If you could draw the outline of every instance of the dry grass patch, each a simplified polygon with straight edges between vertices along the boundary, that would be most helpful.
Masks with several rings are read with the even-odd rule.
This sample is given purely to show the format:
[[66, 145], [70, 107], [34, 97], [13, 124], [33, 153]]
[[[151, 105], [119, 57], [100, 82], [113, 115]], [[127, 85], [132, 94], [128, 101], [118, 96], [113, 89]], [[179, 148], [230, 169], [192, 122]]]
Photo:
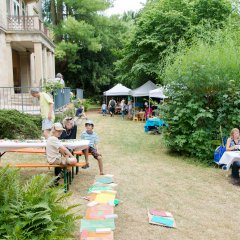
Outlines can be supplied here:
[[[102, 116], [96, 113], [88, 113], [89, 117], [95, 121], [96, 131], [100, 137], [100, 148], [104, 158], [104, 172], [114, 174], [117, 184], [118, 198], [125, 202], [115, 209], [119, 217], [116, 221], [115, 239], [120, 240], [175, 240], [195, 239], [199, 240], [214, 239], [227, 239], [236, 240], [240, 239], [239, 227], [240, 223], [240, 212], [239, 208], [240, 188], [231, 185], [220, 169], [208, 168], [187, 163], [184, 158], [169, 155], [162, 143], [161, 136], [149, 135], [144, 133], [143, 128], [144, 124], [139, 122], [123, 121], [117, 115], [113, 118]], [[70, 200], [71, 202], [84, 204], [79, 209], [79, 214], [84, 214], [86, 207], [86, 202], [80, 198], [87, 194], [87, 190], [93, 182], [94, 176], [99, 173], [96, 161], [91, 157], [90, 162], [91, 168], [87, 170], [81, 170], [79, 175], [75, 177], [74, 181], [70, 189], [74, 193]], [[170, 229], [149, 225], [147, 219], [147, 208], [155, 208], [172, 212], [176, 220], [177, 229]], [[8, 153], [3, 157], [3, 161], [45, 161], [45, 156], [25, 154]], [[33, 174], [45, 172], [52, 173], [52, 171], [37, 169], [39, 170], [21, 170], [25, 178]], [[83, 128], [84, 120], [79, 127], [78, 137]], [[78, 224], [76, 232], [80, 229]], [[78, 233], [75, 238], [78, 239]]]

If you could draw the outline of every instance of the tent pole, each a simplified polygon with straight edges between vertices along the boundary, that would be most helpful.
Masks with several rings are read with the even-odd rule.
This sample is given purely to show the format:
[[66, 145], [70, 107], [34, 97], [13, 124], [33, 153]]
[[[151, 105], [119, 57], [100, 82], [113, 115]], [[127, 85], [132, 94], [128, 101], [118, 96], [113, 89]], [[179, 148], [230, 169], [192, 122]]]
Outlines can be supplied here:
[[149, 108], [148, 117], [150, 113], [150, 94], [149, 96]]
[[135, 110], [136, 112], [135, 107], [135, 96], [134, 99], [134, 119], [135, 117]]

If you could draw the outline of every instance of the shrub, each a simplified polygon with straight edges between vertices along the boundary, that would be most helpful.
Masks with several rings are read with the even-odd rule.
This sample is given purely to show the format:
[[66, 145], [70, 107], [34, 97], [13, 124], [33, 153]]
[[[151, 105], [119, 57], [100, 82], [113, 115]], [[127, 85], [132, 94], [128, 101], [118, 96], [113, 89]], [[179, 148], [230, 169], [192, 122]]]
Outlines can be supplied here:
[[227, 135], [231, 128], [240, 126], [240, 86], [239, 81], [234, 81], [240, 79], [240, 64], [239, 57], [240, 49], [238, 43], [239, 36], [238, 32], [231, 32], [231, 30], [219, 31], [208, 41], [198, 39], [197, 43], [188, 49], [181, 50], [175, 56], [175, 60], [167, 65], [164, 76], [165, 83], [168, 84], [167, 96], [169, 96], [168, 103], [163, 104], [163, 116], [165, 120], [169, 124], [169, 128], [164, 131], [164, 138], [166, 143], [172, 151], [174, 151], [196, 157], [202, 161], [212, 161], [213, 154], [212, 141], [219, 138], [219, 126], [222, 125], [224, 131], [224, 135]]
[[55, 118], [55, 122], [62, 122], [65, 117], [74, 117], [75, 115], [75, 110], [73, 106], [69, 107], [68, 109], [61, 113], [57, 114], [56, 114]]
[[39, 138], [41, 133], [40, 129], [41, 123], [41, 118], [39, 117], [21, 113], [16, 110], [0, 110], [0, 126], [1, 124], [0, 133], [0, 138], [17, 139], [18, 139], [33, 138], [31, 139]]
[[84, 111], [87, 112], [89, 107], [91, 103], [91, 100], [85, 99], [87, 100], [80, 99], [82, 100], [79, 99], [74, 102], [74, 107], [77, 108], [79, 108], [82, 104], [84, 107]]
[[75, 219], [80, 218], [69, 211], [78, 205], [73, 205], [68, 207], [64, 205], [64, 201], [68, 198], [69, 194], [64, 193], [58, 189], [49, 188], [50, 178], [45, 175], [36, 175], [24, 185], [20, 181], [19, 171], [13, 169], [5, 168], [0, 170], [0, 185], [1, 189], [0, 194], [0, 202], [1, 206], [0, 211], [0, 239], [16, 239], [26, 240], [28, 239], [37, 240], [66, 239], [71, 236], [75, 226], [74, 225]]

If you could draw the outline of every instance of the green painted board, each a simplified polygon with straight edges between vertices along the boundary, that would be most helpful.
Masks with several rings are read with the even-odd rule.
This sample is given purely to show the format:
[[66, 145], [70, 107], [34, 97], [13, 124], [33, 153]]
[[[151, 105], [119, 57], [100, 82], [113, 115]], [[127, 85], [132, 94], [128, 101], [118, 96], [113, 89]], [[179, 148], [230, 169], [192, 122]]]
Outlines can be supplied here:
[[111, 230], [115, 230], [115, 224], [114, 219], [98, 220], [88, 220], [82, 219], [81, 221], [80, 232], [82, 232], [84, 230], [95, 232], [97, 230], [95, 229], [104, 228], [110, 228]]

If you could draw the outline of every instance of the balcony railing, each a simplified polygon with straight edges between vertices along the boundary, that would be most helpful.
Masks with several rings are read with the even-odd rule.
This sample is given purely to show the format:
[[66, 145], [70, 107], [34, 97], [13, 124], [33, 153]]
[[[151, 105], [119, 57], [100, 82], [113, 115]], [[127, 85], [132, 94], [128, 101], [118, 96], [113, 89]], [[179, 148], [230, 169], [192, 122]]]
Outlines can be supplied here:
[[42, 21], [40, 19], [38, 16], [8, 16], [7, 19], [7, 29], [11, 31], [40, 31], [46, 35], [46, 36], [50, 37], [49, 35], [49, 31]]

